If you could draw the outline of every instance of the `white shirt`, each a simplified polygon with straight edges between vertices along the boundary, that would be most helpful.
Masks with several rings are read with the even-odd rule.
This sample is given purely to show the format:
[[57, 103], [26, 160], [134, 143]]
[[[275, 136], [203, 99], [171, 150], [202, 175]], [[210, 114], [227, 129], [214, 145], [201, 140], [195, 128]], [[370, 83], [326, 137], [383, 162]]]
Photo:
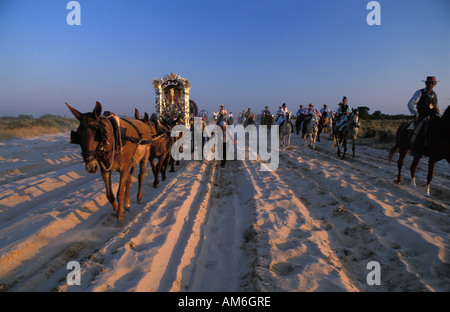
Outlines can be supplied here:
[[[412, 114], [417, 117], [418, 116], [418, 112], [416, 106], [419, 101], [421, 97], [422, 92], [423, 90], [423, 94], [429, 97], [431, 97], [431, 95], [425, 90], [427, 89], [421, 89], [417, 91], [416, 91], [413, 96], [408, 103], [408, 108], [411, 113]], [[437, 95], [436, 97], [436, 109], [439, 109], [439, 106], [437, 100]]]

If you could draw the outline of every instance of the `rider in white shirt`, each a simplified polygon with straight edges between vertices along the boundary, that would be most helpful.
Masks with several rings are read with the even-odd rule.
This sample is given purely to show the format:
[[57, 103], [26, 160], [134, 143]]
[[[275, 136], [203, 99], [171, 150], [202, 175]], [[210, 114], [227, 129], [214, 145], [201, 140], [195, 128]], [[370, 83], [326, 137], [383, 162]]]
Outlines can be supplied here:
[[281, 123], [285, 121], [286, 115], [289, 111], [287, 108], [287, 107], [286, 103], [283, 103], [283, 104], [279, 109], [277, 112], [278, 120], [277, 118], [276, 125], [281, 125]]

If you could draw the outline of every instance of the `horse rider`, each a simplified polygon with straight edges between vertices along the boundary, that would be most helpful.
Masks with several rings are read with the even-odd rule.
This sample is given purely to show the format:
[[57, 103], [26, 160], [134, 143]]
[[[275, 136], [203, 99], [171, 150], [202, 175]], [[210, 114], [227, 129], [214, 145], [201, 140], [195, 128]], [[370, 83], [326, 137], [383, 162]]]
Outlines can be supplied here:
[[304, 106], [302, 105], [300, 105], [298, 110], [296, 114], [297, 119], [298, 118], [303, 115], [305, 115], [305, 113], [306, 109], [302, 107]]
[[271, 117], [272, 115], [270, 111], [268, 106], [265, 106], [265, 110], [262, 111], [262, 118], [267, 117]]
[[[414, 132], [411, 141], [411, 153], [415, 156], [421, 157], [424, 148], [426, 148], [426, 136], [430, 118], [434, 115], [438, 115], [440, 112], [437, 95], [433, 90], [437, 83], [436, 76], [428, 76], [425, 81], [425, 88], [416, 91], [408, 103], [408, 108], [415, 117], [414, 122]], [[418, 136], [422, 131], [424, 140], [416, 140]]]
[[255, 120], [255, 116], [253, 112], [251, 112], [251, 108], [248, 108], [248, 111], [245, 113], [244, 118], [245, 121], [251, 118], [253, 118], [253, 120]]
[[337, 111], [337, 121], [336, 126], [338, 130], [339, 131], [343, 131], [343, 130], [347, 125], [349, 120], [348, 119], [350, 118], [348, 118], [351, 113], [351, 109], [348, 105], [348, 101], [346, 96], [344, 96], [340, 105]]
[[314, 109], [314, 106], [311, 102], [308, 106], [308, 109], [306, 109], [304, 118], [301, 125], [302, 133], [302, 137], [303, 139], [307, 131], [307, 125], [311, 119], [315, 116], [318, 117], [320, 113], [319, 112], [317, 109]]
[[223, 141], [222, 145], [223, 149], [222, 159], [220, 163], [220, 168], [224, 168], [227, 161], [227, 148], [230, 148], [230, 144], [236, 145], [236, 141], [234, 139], [233, 133], [228, 129], [227, 125], [227, 121], [225, 119], [218, 125], [222, 128]]
[[323, 117], [327, 117], [331, 111], [330, 110], [327, 105], [328, 104], [324, 104], [322, 110], [321, 108], [320, 112], [322, 116]]
[[228, 115], [228, 119], [227, 120], [228, 124], [233, 125], [234, 122], [233, 117], [233, 115], [231, 111]]
[[[277, 112], [277, 116], [278, 116], [276, 123], [278, 126], [282, 125], [285, 120], [286, 120], [286, 116], [289, 112], [286, 102], [285, 104], [284, 102]], [[294, 127], [291, 119], [290, 124], [291, 122], [291, 132], [293, 132]]]
[[219, 124], [222, 119], [226, 120], [226, 117], [228, 113], [227, 112], [224, 106], [225, 105], [221, 105], [219, 110], [217, 114], [217, 122], [218, 126]]

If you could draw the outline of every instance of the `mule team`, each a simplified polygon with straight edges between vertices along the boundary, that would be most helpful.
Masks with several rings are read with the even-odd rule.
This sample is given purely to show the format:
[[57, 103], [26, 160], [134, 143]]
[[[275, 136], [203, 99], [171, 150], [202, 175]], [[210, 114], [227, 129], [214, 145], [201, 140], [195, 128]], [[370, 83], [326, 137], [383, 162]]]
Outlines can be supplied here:
[[[90, 173], [96, 173], [99, 168], [105, 184], [107, 197], [117, 215], [118, 224], [122, 222], [124, 210], [130, 208], [130, 198], [131, 176], [139, 164], [137, 203], [142, 200], [142, 188], [148, 160], [150, 162], [154, 176], [154, 188], [159, 186], [159, 173], [161, 173], [163, 182], [166, 178], [166, 169], [170, 166], [174, 172], [174, 160], [171, 156], [171, 150], [173, 143], [181, 137], [171, 138], [171, 131], [177, 124], [180, 118], [158, 119], [155, 114], [150, 118], [146, 113], [142, 119], [137, 109], [135, 112], [135, 119], [120, 118], [114, 114], [107, 112], [102, 113], [102, 105], [97, 101], [93, 112], [81, 113], [66, 103], [70, 111], [80, 122], [79, 128], [71, 133], [71, 143], [81, 145], [81, 154], [85, 163], [85, 169]], [[350, 110], [344, 96], [336, 115], [328, 111], [319, 119], [317, 114], [301, 114], [299, 110], [295, 127], [291, 122], [292, 113], [288, 111], [285, 103], [277, 112], [278, 117], [276, 123], [279, 127], [282, 147], [287, 136], [289, 145], [291, 132], [302, 133], [306, 145], [309, 137], [311, 147], [315, 149], [315, 142], [322, 129], [328, 127], [332, 130], [333, 140], [333, 145], [338, 147], [338, 156], [341, 156], [340, 146], [343, 145], [344, 151], [341, 159], [345, 158], [347, 140], [352, 140], [353, 157], [355, 157], [355, 148], [359, 127], [359, 115], [357, 110]], [[411, 175], [413, 186], [415, 186], [415, 171], [423, 154], [430, 157], [427, 180], [427, 197], [430, 193], [430, 185], [433, 175], [435, 162], [445, 159], [450, 163], [450, 111], [448, 107], [442, 117], [429, 113], [426, 117], [425, 127], [422, 122], [425, 118], [416, 118], [416, 125], [421, 124], [425, 131], [416, 130], [414, 137], [419, 137], [422, 142], [426, 141], [426, 146], [422, 149], [422, 153], [414, 153], [414, 160], [411, 166]], [[396, 182], [400, 183], [403, 162], [410, 148], [414, 127], [410, 129], [408, 123], [399, 127], [396, 137], [396, 144], [391, 150], [389, 156], [389, 162], [398, 149], [400, 153], [398, 163], [398, 174]], [[116, 199], [112, 191], [111, 178], [111, 172], [119, 172], [120, 176], [119, 185]], [[271, 125], [273, 121], [266, 112], [261, 119], [261, 124]], [[428, 100], [429, 109], [433, 108]], [[220, 118], [218, 124], [224, 119]]]

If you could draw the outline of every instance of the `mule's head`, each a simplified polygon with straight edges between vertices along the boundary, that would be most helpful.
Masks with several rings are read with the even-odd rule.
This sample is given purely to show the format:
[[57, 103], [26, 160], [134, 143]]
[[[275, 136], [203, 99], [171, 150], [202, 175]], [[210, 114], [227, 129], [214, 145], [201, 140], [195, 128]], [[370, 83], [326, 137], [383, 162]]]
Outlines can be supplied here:
[[100, 117], [102, 110], [101, 104], [97, 102], [93, 112], [83, 114], [66, 103], [69, 109], [76, 118], [80, 121], [80, 125], [77, 130], [78, 142], [80, 144], [83, 158], [85, 163], [85, 167], [86, 171], [93, 174], [97, 172], [99, 168], [99, 164], [97, 159], [98, 153], [103, 151], [104, 147], [103, 145], [105, 138], [105, 131]]

